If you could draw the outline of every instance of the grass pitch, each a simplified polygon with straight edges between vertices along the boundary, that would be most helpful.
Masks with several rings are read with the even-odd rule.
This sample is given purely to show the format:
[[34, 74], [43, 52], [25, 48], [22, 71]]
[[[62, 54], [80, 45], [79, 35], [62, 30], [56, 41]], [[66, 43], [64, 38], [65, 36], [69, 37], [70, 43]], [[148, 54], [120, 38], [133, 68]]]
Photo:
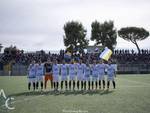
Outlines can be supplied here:
[[14, 99], [12, 101], [10, 106], [12, 106], [16, 108], [13, 110], [8, 110], [5, 106], [5, 100], [1, 95], [0, 98], [0, 113], [150, 113], [150, 74], [146, 74], [148, 75], [117, 75], [116, 82], [116, 88], [115, 90], [111, 87], [109, 91], [105, 90], [94, 91], [86, 93], [82, 93], [81, 91], [75, 91], [77, 92], [70, 91], [58, 94], [53, 93], [55, 92], [49, 91], [45, 91], [42, 93], [38, 91], [32, 92], [34, 91], [28, 91], [27, 88], [27, 80], [25, 76], [15, 76], [11, 77], [7, 76], [0, 76], [0, 89], [4, 89], [5, 93], [7, 97], [13, 97]]

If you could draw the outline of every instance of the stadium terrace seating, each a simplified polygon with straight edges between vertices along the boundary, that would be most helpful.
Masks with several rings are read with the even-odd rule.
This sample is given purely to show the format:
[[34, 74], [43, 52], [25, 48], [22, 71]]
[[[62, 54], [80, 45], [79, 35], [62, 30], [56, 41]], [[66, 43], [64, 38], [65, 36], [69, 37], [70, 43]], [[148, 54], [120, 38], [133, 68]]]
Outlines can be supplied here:
[[[51, 54], [50, 52], [46, 54], [46, 53], [41, 54], [33, 53], [22, 53], [15, 55], [17, 56], [13, 56], [10, 54], [1, 54], [0, 60], [0, 64], [7, 64], [11, 62], [16, 64], [20, 64], [27, 65], [31, 63], [31, 61], [35, 60], [36, 61], [41, 60], [43, 62], [48, 60], [46, 59], [54, 60], [52, 59], [57, 59], [60, 64], [64, 58], [65, 51], [63, 50], [62, 50], [58, 53], [60, 54]], [[141, 50], [141, 52], [139, 53], [137, 53], [133, 50], [114, 50], [114, 52], [112, 56], [112, 60], [118, 64], [150, 64], [150, 50]], [[91, 64], [93, 61], [94, 60], [98, 60], [99, 58], [99, 54], [97, 53], [85, 53], [81, 54], [75, 54], [70, 57], [77, 61], [78, 59], [82, 59], [84, 63], [85, 62], [88, 60], [89, 60]]]

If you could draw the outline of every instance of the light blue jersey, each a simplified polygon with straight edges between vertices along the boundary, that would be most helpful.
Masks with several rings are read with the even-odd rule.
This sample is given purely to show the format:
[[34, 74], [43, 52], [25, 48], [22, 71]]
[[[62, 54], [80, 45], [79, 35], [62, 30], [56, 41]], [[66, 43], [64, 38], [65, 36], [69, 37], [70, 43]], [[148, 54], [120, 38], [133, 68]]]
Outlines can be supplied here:
[[83, 81], [84, 79], [84, 75], [85, 69], [84, 71], [85, 67], [85, 64], [81, 63], [83, 64], [76, 64], [77, 74], [77, 80], [79, 80]]
[[90, 77], [91, 73], [91, 69], [90, 66], [85, 66], [85, 77]]
[[36, 76], [36, 65], [34, 64], [30, 64], [28, 69], [29, 73], [28, 74], [28, 78], [35, 78]]
[[44, 65], [40, 64], [39, 66], [39, 63], [36, 67], [36, 76], [43, 76], [44, 74]]
[[53, 75], [56, 76], [54, 75], [59, 75], [59, 70], [60, 72], [59, 65], [57, 64], [53, 64], [52, 69]]
[[61, 75], [63, 76], [67, 76], [68, 75], [67, 71], [68, 69], [66, 68], [68, 68], [66, 64], [61, 64]]
[[113, 65], [108, 65], [107, 68], [107, 73], [108, 77], [114, 77], [115, 75], [115, 69]]
[[68, 65], [69, 71], [69, 76], [75, 76], [76, 74], [76, 68], [75, 64], [70, 64]]
[[98, 74], [101, 75], [105, 75], [105, 72], [106, 64], [98, 64]]
[[77, 73], [78, 77], [79, 75], [83, 75], [84, 74], [84, 70], [85, 64], [78, 64], [76, 65], [77, 69]]
[[92, 76], [94, 77], [98, 77], [98, 65], [94, 64], [96, 65], [93, 64], [92, 69]]

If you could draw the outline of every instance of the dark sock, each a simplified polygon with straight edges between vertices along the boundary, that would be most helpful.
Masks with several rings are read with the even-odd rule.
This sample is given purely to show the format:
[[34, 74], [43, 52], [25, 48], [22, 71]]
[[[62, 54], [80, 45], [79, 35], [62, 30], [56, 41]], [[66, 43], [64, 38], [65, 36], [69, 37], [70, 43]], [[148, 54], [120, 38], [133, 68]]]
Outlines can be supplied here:
[[58, 89], [59, 83], [57, 81], [56, 83], [57, 91]]
[[97, 81], [95, 82], [96, 84], [95, 83], [96, 86], [96, 90], [97, 88]]
[[43, 82], [41, 82], [41, 89], [43, 89]]
[[90, 81], [88, 81], [88, 88], [90, 91]]
[[99, 80], [99, 87], [101, 90], [101, 80]]
[[69, 81], [69, 88], [71, 91], [71, 81]]
[[116, 86], [115, 81], [112, 81], [114, 89], [116, 88]]
[[105, 89], [105, 80], [103, 80], [103, 89]]
[[73, 91], [75, 88], [75, 81], [73, 81]]
[[31, 83], [28, 83], [28, 89], [29, 91], [31, 87]]
[[33, 82], [33, 90], [35, 90], [36, 86], [35, 82]]
[[81, 88], [83, 91], [83, 81], [81, 81]]
[[67, 90], [67, 81], [65, 81], [65, 84]]
[[94, 82], [92, 80], [92, 90], [94, 87]]
[[110, 82], [108, 80], [107, 83], [107, 88], [109, 89]]
[[61, 89], [63, 89], [63, 81], [61, 81]]
[[86, 90], [86, 81], [84, 81], [84, 90]]

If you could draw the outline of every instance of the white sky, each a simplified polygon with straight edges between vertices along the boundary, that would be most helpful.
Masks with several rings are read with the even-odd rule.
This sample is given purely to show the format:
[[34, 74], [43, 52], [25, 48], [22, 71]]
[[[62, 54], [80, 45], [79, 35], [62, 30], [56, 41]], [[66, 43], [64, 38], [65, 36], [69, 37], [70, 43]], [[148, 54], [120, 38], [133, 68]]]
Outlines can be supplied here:
[[[116, 28], [119, 30], [122, 27], [132, 26], [143, 27], [150, 32], [150, 0], [0, 0], [0, 42], [4, 47], [12, 45], [16, 45], [18, 48], [23, 49], [27, 51], [44, 50], [57, 50], [64, 49], [63, 38], [64, 30], [63, 32], [63, 27], [66, 22], [71, 20], [80, 21], [87, 30], [87, 38], [90, 38], [91, 30], [91, 23], [96, 20], [100, 22], [104, 22], [106, 20], [113, 20]], [[129, 49], [134, 48], [136, 46], [118, 37], [117, 42], [117, 48], [125, 48]], [[146, 48], [150, 49], [150, 37], [149, 37], [143, 41], [138, 42], [141, 48]], [[90, 44], [94, 44], [91, 41]]]

